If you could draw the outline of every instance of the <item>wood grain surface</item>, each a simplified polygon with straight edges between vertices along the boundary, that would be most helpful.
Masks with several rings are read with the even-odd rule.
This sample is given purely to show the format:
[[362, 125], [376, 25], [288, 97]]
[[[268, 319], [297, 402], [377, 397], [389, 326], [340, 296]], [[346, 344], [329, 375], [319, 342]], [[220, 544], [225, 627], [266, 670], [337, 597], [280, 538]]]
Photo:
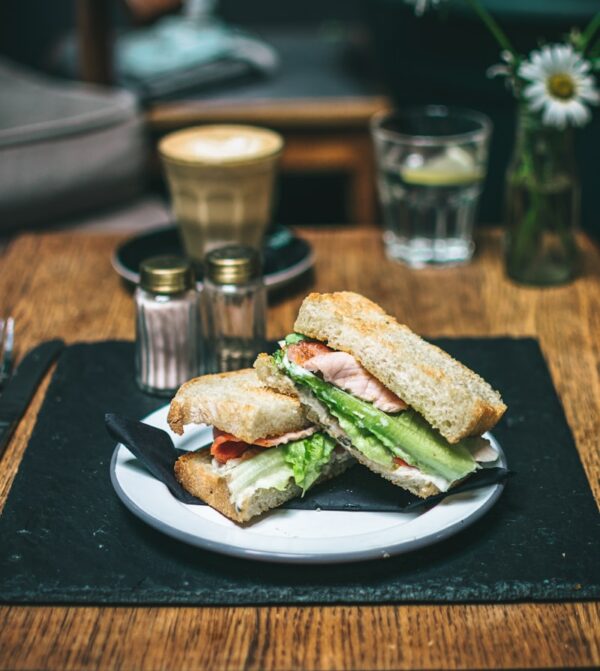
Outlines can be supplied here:
[[[0, 669], [364, 669], [499, 668], [600, 666], [600, 605], [591, 603], [534, 604], [266, 607], [256, 608], [0, 607]], [[291, 327], [299, 304], [309, 289], [327, 290], [346, 289], [363, 292], [424, 336], [530, 335], [538, 337], [559, 392], [596, 500], [600, 502], [600, 280], [600, 253], [587, 239], [581, 238], [584, 271], [577, 281], [562, 288], [540, 289], [517, 286], [503, 278], [500, 239], [498, 232], [481, 234], [476, 260], [462, 268], [411, 271], [383, 259], [378, 233], [372, 229], [301, 231], [317, 250], [315, 279], [270, 307], [269, 335], [276, 338]], [[133, 312], [130, 292], [110, 268], [110, 256], [120, 236], [62, 234], [21, 236], [7, 247], [0, 262], [0, 314], [16, 316], [18, 355], [42, 340], [59, 336], [70, 342], [133, 337]], [[47, 380], [37, 394], [0, 463], [0, 506], [4, 503], [43, 398]]]
[[161, 102], [150, 107], [145, 114], [145, 120], [150, 130], [169, 130], [195, 124], [214, 123], [246, 123], [285, 128], [303, 129], [315, 127], [319, 129], [362, 128], [366, 129], [371, 116], [380, 110], [389, 108], [391, 104], [388, 98], [381, 96], [360, 96], [360, 97], [273, 99], [240, 99], [236, 100], [213, 98], [209, 100], [193, 100], [169, 102]]

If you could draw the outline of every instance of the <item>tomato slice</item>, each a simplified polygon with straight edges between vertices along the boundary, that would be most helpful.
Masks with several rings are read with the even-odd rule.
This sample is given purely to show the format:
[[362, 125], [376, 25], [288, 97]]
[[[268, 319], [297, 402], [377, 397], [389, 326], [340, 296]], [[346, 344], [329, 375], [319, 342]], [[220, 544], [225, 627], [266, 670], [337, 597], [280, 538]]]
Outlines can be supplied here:
[[402, 459], [398, 457], [394, 457], [393, 459], [394, 463], [398, 466], [402, 466], [411, 468], [415, 468]]
[[302, 340], [295, 344], [289, 345], [286, 350], [286, 353], [290, 361], [300, 366], [303, 366], [305, 362], [318, 355], [329, 353], [335, 351], [322, 343], [313, 341]]

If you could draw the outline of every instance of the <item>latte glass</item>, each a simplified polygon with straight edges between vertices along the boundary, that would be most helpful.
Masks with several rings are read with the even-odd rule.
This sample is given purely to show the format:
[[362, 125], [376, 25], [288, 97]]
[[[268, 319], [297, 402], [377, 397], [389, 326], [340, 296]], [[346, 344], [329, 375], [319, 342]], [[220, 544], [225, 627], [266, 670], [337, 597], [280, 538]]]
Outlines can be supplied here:
[[208, 125], [190, 128], [167, 135], [159, 142], [159, 150], [169, 186], [174, 214], [178, 223], [186, 253], [197, 264], [213, 249], [232, 244], [246, 245], [260, 250], [271, 217], [273, 188], [277, 163], [283, 148], [283, 138], [273, 131], [256, 127], [237, 125]]

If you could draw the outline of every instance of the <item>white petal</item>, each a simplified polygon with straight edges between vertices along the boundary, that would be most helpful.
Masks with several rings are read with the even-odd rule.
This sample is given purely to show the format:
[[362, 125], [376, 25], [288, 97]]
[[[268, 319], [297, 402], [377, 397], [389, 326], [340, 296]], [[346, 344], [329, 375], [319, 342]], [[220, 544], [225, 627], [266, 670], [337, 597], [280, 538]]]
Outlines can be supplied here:
[[530, 109], [534, 111], [538, 111], [544, 107], [548, 102], [547, 98], [541, 96], [537, 96], [539, 97], [534, 98], [529, 101], [529, 105]]
[[555, 62], [562, 67], [566, 67], [568, 68], [573, 64], [573, 60], [576, 59], [576, 56], [570, 48], [566, 46], [562, 45], [556, 45], [555, 48]]
[[585, 125], [591, 117], [591, 115], [588, 109], [578, 101], [571, 101], [566, 107], [565, 111], [567, 116], [575, 125], [580, 126]]
[[588, 73], [590, 70], [591, 66], [589, 62], [587, 61], [582, 60], [577, 64], [577, 69], [578, 73], [583, 74], [581, 75]]
[[530, 62], [538, 66], [543, 66], [545, 62], [545, 55], [543, 52], [537, 51], [533, 51], [530, 58]]
[[540, 95], [545, 96], [546, 94], [546, 87], [544, 83], [538, 81], [529, 85], [523, 90], [523, 94], [528, 98], [535, 97]]
[[498, 64], [489, 67], [486, 72], [486, 76], [489, 78], [493, 78], [499, 76], [510, 76], [510, 71], [509, 67], [503, 64]]
[[551, 125], [561, 129], [565, 127], [566, 123], [566, 112], [560, 104], [552, 100], [546, 107], [543, 114], [543, 123], [547, 125]]
[[590, 77], [586, 77], [584, 81], [578, 82], [577, 89], [577, 97], [585, 100], [593, 104], [597, 104], [600, 100], [600, 95], [598, 91], [595, 86], [594, 80]]
[[537, 64], [526, 62], [521, 65], [519, 69], [519, 75], [526, 79], [531, 80], [536, 80], [545, 78], [544, 72], [541, 67]]
[[555, 47], [552, 51], [552, 64], [554, 72], [563, 70], [568, 67], [568, 60], [559, 47]]

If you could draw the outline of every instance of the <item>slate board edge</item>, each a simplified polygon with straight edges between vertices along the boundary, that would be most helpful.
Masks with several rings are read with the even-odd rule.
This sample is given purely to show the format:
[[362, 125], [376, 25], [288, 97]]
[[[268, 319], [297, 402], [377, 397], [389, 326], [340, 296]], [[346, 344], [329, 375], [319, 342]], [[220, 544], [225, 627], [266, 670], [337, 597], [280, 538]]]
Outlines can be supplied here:
[[[34, 597], [14, 595], [6, 592], [0, 596], [0, 603], [41, 605], [50, 604], [80, 604], [141, 605], [148, 606], [154, 604], [219, 606], [230, 607], [234, 605], [274, 606], [284, 604], [403, 604], [407, 603], [434, 604], [480, 604], [503, 603], [590, 601], [600, 599], [600, 584], [577, 587], [577, 583], [572, 586], [557, 584], [547, 586], [555, 591], [548, 596], [543, 587], [530, 583], [504, 584], [500, 586], [492, 585], [484, 586], [478, 585], [472, 589], [477, 592], [478, 597], [470, 597], [464, 586], [456, 589], [447, 586], [433, 585], [429, 588], [402, 595], [392, 594], [387, 589], [352, 592], [343, 599], [323, 592], [316, 594], [314, 589], [290, 588], [285, 595], [281, 586], [277, 586], [277, 601], [269, 602], [269, 595], [257, 595], [254, 590], [242, 591], [238, 588], [227, 590], [221, 589], [217, 599], [211, 590], [182, 594], [181, 590], [149, 590], [145, 588], [142, 596], [138, 599], [131, 593], [116, 594], [109, 590], [97, 590], [106, 592], [106, 596], [97, 593], [91, 598], [78, 588], [70, 594], [64, 590], [55, 592], [50, 591]], [[513, 596], [506, 597], [500, 596], [505, 589], [513, 590]]]

